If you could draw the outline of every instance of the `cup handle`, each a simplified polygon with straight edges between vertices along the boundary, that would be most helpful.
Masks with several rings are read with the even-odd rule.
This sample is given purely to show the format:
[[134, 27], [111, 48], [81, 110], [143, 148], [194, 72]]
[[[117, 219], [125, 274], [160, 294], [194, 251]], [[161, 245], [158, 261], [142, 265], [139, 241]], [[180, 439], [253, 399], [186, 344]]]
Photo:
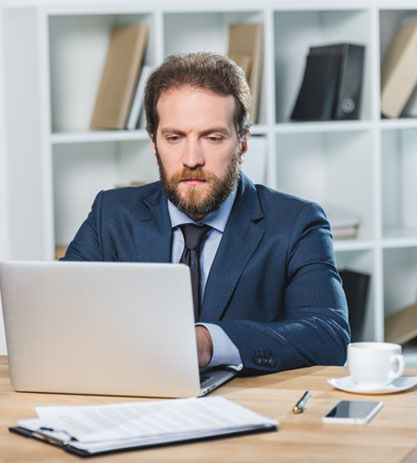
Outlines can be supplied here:
[[397, 369], [391, 371], [389, 376], [391, 381], [401, 376], [404, 371], [405, 367], [405, 363], [403, 355], [399, 354], [397, 354], [391, 356], [391, 362], [393, 363], [397, 363], [398, 365]]

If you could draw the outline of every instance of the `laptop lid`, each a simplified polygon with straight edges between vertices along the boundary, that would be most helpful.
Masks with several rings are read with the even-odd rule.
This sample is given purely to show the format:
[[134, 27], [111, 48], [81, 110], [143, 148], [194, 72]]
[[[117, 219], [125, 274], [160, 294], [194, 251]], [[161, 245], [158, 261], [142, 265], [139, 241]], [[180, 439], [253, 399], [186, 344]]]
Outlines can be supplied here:
[[3, 308], [12, 385], [17, 391], [30, 391], [160, 397], [187, 397], [200, 395], [199, 374], [189, 269], [185, 265], [172, 264], [70, 262], [28, 262], [10, 261], [0, 263], [0, 286]]

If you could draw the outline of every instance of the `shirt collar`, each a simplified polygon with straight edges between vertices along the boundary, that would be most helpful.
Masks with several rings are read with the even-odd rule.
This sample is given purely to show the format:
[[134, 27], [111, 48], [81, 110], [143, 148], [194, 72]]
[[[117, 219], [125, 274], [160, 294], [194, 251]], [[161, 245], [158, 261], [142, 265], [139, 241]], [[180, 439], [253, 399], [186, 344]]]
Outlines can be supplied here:
[[215, 210], [204, 217], [199, 221], [195, 222], [187, 215], [181, 211], [168, 200], [168, 210], [172, 226], [174, 228], [181, 224], [190, 223], [206, 224], [223, 233], [236, 197], [237, 191], [237, 184], [233, 191], [219, 209]]

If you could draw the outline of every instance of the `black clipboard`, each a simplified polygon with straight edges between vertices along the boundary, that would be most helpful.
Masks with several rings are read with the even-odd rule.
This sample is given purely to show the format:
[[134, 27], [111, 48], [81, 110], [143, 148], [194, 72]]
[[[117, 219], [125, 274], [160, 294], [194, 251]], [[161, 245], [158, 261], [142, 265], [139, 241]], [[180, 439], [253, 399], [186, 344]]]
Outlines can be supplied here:
[[83, 458], [136, 450], [147, 449], [170, 446], [203, 441], [214, 440], [243, 435], [277, 431], [278, 431], [277, 425], [266, 425], [262, 427], [229, 432], [225, 433], [224, 431], [216, 435], [210, 435], [201, 437], [185, 439], [180, 439], [173, 441], [123, 447], [107, 450], [102, 450], [95, 452], [91, 452], [77, 448], [68, 443], [54, 439], [38, 432], [29, 430], [20, 426], [14, 427], [9, 427], [9, 431], [27, 438], [32, 438], [48, 444], [56, 446], [67, 452]]

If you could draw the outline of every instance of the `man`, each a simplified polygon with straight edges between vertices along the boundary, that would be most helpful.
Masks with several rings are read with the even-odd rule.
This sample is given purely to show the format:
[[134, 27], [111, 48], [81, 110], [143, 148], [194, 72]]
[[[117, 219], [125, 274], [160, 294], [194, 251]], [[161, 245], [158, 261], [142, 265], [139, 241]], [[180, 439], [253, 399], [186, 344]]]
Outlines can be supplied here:
[[[145, 107], [148, 132], [160, 174], [160, 181], [145, 186], [116, 189], [99, 193], [87, 218], [69, 247], [64, 260], [88, 260], [154, 262], [179, 262], [186, 253], [187, 228], [201, 234], [202, 244], [198, 246], [200, 279], [193, 291], [199, 322], [196, 327], [199, 367], [243, 363], [244, 372], [270, 372], [318, 364], [344, 364], [349, 337], [346, 301], [335, 265], [329, 225], [321, 208], [316, 204], [274, 191], [264, 186], [254, 185], [238, 169], [248, 148], [250, 93], [242, 72], [230, 59], [206, 52], [170, 56], [149, 78], [145, 92]], [[183, 225], [192, 223], [194, 228]]]

